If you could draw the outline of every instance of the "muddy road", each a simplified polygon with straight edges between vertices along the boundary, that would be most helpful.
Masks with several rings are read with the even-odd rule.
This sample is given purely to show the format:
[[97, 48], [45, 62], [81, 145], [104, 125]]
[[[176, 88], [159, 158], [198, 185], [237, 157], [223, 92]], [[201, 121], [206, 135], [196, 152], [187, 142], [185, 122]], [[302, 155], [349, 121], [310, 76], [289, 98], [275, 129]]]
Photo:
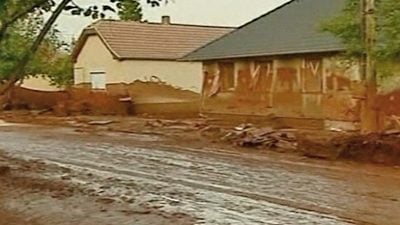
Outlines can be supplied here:
[[177, 146], [168, 146], [163, 143], [163, 137], [143, 134], [129, 134], [105, 132], [100, 134], [90, 134], [77, 132], [72, 129], [36, 126], [12, 125], [0, 126], [0, 148], [15, 157], [40, 160], [47, 164], [68, 168], [68, 174], [55, 173], [47, 176], [65, 176], [69, 182], [79, 185], [89, 193], [98, 193], [105, 197], [126, 202], [132, 205], [147, 204], [164, 212], [189, 215], [196, 219], [196, 224], [219, 225], [257, 225], [261, 224], [274, 225], [283, 224], [287, 225], [310, 224], [338, 225], [357, 224], [393, 225], [400, 224], [400, 170], [396, 168], [388, 168], [353, 164], [297, 161], [274, 156], [209, 149], [205, 146], [201, 149], [184, 149]]

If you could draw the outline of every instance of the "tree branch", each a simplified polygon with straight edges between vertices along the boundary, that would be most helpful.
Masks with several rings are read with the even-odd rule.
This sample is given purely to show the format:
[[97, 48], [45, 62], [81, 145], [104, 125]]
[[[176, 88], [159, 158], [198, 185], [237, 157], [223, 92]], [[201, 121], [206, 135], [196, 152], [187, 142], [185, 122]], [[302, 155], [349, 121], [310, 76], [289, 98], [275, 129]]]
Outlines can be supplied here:
[[20, 12], [18, 12], [11, 16], [11, 18], [3, 23], [2, 24], [0, 28], [0, 43], [1, 43], [9, 26], [16, 22], [18, 20], [25, 16], [27, 14], [31, 12], [36, 8], [47, 2], [49, 0], [41, 0], [31, 6]]
[[4, 94], [13, 87], [16, 82], [23, 78], [26, 66], [28, 65], [29, 61], [39, 48], [41, 44], [44, 40], [46, 36], [58, 18], [61, 14], [65, 7], [69, 4], [71, 0], [63, 0], [57, 7], [50, 17], [47, 21], [43, 28], [29, 50], [24, 56], [14, 69], [13, 71], [14, 71], [9, 80], [0, 90], [0, 95]]

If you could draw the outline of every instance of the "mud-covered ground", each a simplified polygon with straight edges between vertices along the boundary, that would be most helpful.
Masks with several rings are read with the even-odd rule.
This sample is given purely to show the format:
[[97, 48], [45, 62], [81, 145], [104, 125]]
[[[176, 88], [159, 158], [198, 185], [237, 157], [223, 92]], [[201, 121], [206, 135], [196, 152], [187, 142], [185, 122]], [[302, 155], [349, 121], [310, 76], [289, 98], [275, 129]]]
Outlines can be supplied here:
[[139, 132], [133, 133], [100, 128], [93, 132], [82, 126], [71, 127], [10, 124], [3, 123], [0, 127], [0, 147], [6, 156], [1, 155], [0, 164], [9, 166], [12, 171], [1, 174], [0, 191], [0, 224], [33, 225], [118, 224], [208, 224], [212, 225], [299, 224], [358, 224], [397, 225], [400, 220], [400, 171], [396, 168], [338, 162], [316, 161], [294, 155], [290, 156], [268, 152], [226, 150], [200, 141], [190, 140], [179, 146], [179, 140], [171, 141], [171, 136], [163, 133]]
[[161, 225], [166, 224], [189, 225], [194, 224], [194, 218], [180, 213], [169, 213], [162, 211], [155, 207], [150, 206], [144, 202], [139, 204], [130, 204], [132, 200], [122, 201], [112, 197], [103, 197], [101, 191], [88, 189], [77, 182], [72, 182], [70, 174], [73, 172], [68, 168], [54, 164], [43, 163], [39, 160], [15, 158], [2, 151], [0, 153], [0, 225], [65, 225], [100, 225], [104, 224], [111, 225], [136, 224], [143, 225], [154, 224]]

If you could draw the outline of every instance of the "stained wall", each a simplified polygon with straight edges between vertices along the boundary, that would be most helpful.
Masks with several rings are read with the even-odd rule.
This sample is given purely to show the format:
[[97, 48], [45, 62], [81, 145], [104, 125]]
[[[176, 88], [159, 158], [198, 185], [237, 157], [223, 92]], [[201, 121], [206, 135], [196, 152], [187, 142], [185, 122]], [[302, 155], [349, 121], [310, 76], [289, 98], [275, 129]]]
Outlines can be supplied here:
[[360, 103], [362, 99], [361, 81], [358, 64], [347, 62], [332, 54], [320, 55], [311, 55], [304, 55], [264, 58], [258, 58], [205, 62], [203, 68], [204, 75], [201, 107], [201, 111], [205, 113], [270, 116], [293, 118], [307, 118], [340, 121], [360, 121]]

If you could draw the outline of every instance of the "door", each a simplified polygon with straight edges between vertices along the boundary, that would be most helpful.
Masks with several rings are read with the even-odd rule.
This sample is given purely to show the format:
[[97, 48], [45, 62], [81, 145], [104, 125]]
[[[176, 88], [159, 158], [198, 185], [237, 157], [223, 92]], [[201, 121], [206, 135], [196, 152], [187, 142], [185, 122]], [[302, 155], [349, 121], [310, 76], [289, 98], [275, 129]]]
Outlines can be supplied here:
[[91, 77], [91, 81], [92, 89], [101, 90], [107, 89], [106, 88], [106, 73], [102, 71], [93, 71], [95, 72], [90, 72]]

